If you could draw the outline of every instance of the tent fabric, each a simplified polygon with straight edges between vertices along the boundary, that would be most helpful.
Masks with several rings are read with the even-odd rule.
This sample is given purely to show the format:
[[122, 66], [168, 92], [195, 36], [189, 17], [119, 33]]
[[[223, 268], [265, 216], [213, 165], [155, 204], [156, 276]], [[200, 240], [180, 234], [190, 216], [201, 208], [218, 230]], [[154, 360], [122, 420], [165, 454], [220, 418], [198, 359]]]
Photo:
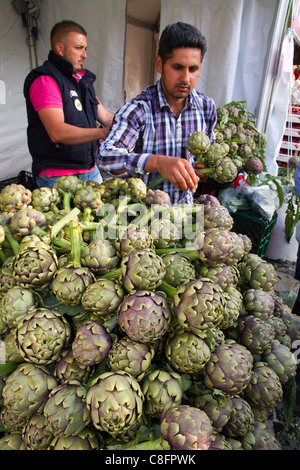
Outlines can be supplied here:
[[[247, 108], [257, 116], [261, 111], [262, 93], [267, 67], [270, 62], [270, 47], [278, 55], [280, 51], [279, 34], [274, 45], [274, 27], [280, 6], [288, 6], [289, 0], [161, 0], [160, 33], [168, 23], [183, 21], [189, 22], [200, 28], [207, 39], [208, 48], [202, 67], [197, 89], [214, 98], [217, 106], [233, 101], [246, 101]], [[50, 31], [54, 23], [63, 19], [73, 19], [84, 26], [88, 34], [88, 45], [86, 66], [98, 76], [95, 85], [98, 97], [111, 112], [115, 112], [124, 102], [124, 75], [126, 32], [126, 0], [41, 0], [39, 4], [40, 12], [38, 22], [38, 39], [36, 43], [36, 57], [38, 66], [44, 61], [50, 48]], [[28, 30], [23, 26], [21, 16], [13, 6], [11, 0], [1, 0], [2, 12], [0, 19], [0, 52], [0, 137], [1, 141], [0, 160], [0, 180], [15, 176], [21, 170], [31, 170], [31, 158], [28, 152], [26, 134], [27, 121], [25, 103], [23, 96], [23, 82], [30, 69], [30, 56], [27, 41]], [[269, 128], [272, 133], [274, 128], [278, 130], [276, 144], [281, 140], [282, 112], [274, 105], [269, 116]], [[268, 71], [274, 81], [277, 71], [271, 67]], [[276, 146], [274, 141], [270, 154], [270, 159], [275, 160], [274, 150]], [[288, 104], [285, 99], [280, 106], [287, 108]], [[273, 105], [278, 98], [273, 94]]]

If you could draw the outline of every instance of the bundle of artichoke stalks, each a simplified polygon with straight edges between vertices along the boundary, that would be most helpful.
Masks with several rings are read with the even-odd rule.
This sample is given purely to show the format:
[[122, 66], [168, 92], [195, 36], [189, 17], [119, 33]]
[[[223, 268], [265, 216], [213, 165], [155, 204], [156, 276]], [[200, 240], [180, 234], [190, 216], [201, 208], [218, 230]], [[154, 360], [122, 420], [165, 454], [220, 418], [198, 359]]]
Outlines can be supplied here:
[[277, 277], [273, 266], [254, 253], [249, 236], [232, 232], [233, 218], [215, 196], [205, 194], [198, 197], [193, 206], [171, 205], [169, 196], [160, 189], [147, 188], [140, 178], [113, 178], [101, 184], [85, 183], [73, 176], [60, 178], [53, 188], [38, 188], [31, 191], [18, 184], [7, 185], [0, 193], [1, 226], [1, 321], [1, 428], [0, 449], [37, 450], [234, 450], [281, 449], [269, 419], [279, 404], [284, 403], [286, 423], [291, 433], [295, 391], [296, 358], [295, 345], [300, 336], [299, 319], [275, 292]]

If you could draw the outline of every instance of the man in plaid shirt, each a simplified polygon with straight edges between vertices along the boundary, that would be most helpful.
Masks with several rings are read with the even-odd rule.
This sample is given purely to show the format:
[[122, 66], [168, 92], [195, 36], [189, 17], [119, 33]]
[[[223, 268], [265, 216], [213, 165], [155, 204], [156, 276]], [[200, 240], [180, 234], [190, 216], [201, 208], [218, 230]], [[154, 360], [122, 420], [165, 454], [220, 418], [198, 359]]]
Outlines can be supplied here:
[[201, 171], [204, 165], [195, 163], [195, 158], [187, 151], [187, 143], [190, 136], [194, 131], [201, 131], [209, 136], [211, 143], [214, 142], [214, 129], [217, 118], [214, 100], [195, 90], [203, 58], [206, 51], [206, 41], [201, 32], [191, 25], [180, 22], [166, 27], [161, 36], [156, 61], [156, 68], [161, 77], [156, 84], [148, 87], [138, 96], [125, 104], [115, 115], [113, 123], [105, 140], [101, 145], [97, 164], [100, 170], [109, 177], [122, 176], [138, 176], [147, 184], [160, 174], [166, 178], [164, 182], [152, 188], [165, 190], [170, 196], [172, 204], [183, 203], [193, 204], [193, 193], [197, 190], [198, 183], [208, 178]]

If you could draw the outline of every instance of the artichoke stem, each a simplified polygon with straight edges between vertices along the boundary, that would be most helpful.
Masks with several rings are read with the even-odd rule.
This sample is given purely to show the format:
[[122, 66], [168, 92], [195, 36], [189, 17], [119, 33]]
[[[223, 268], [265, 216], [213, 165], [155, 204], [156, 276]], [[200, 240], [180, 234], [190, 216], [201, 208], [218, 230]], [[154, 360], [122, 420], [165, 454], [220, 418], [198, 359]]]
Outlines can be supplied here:
[[172, 300], [175, 296], [175, 294], [177, 289], [174, 287], [168, 284], [168, 283], [164, 281], [163, 280], [159, 286], [159, 289], [166, 293], [168, 297], [170, 297]]
[[71, 240], [71, 255], [73, 264], [77, 266], [81, 266], [81, 246], [80, 242], [81, 238], [79, 227], [74, 221], [70, 221], [69, 224]]
[[65, 191], [63, 198], [63, 209], [69, 211], [71, 211], [71, 203], [72, 193], [66, 193]]
[[80, 213], [80, 210], [77, 208], [73, 208], [71, 211], [59, 220], [51, 227], [50, 228], [50, 236], [52, 239], [55, 238], [62, 229], [64, 227], [71, 221], [77, 218], [77, 217]]
[[15, 255], [17, 255], [19, 252], [19, 242], [15, 239], [14, 238], [9, 227], [7, 226], [4, 227], [5, 234], [5, 238], [9, 243]]
[[101, 278], [112, 279], [118, 279], [121, 275], [121, 268], [116, 268], [107, 273], [101, 275]]
[[186, 255], [190, 260], [197, 260], [199, 259], [199, 255], [198, 250], [195, 250], [195, 248], [179, 248], [175, 247], [173, 248], [167, 248], [157, 249], [155, 250], [156, 254], [161, 255], [171, 253], [182, 253]]
[[166, 179], [163, 175], [159, 175], [156, 177], [151, 181], [149, 183], [147, 186], [148, 189], [152, 188], [152, 187], [157, 185], [160, 184], [166, 180]]

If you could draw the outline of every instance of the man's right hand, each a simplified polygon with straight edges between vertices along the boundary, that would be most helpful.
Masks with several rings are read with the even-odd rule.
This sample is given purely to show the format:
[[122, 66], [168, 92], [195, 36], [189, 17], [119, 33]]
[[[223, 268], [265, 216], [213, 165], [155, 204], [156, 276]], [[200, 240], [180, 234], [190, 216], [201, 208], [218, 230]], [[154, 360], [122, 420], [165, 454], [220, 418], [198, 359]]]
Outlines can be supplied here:
[[186, 160], [178, 157], [173, 157], [161, 155], [151, 155], [148, 159], [144, 168], [145, 171], [148, 172], [158, 171], [161, 175], [168, 179], [176, 188], [186, 191], [188, 188], [194, 193], [198, 186], [199, 178], [196, 174], [194, 169], [190, 163]]

